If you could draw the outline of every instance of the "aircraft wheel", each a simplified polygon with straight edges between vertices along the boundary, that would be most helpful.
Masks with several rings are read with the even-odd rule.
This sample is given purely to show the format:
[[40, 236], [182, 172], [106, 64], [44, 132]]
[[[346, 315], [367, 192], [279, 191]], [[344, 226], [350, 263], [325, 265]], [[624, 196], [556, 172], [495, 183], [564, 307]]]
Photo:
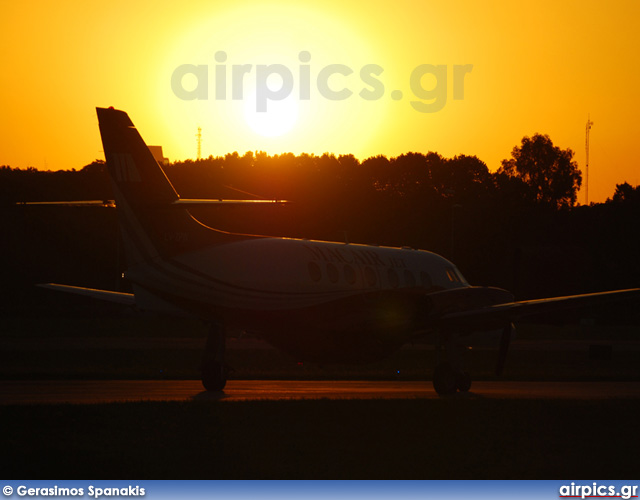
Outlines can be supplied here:
[[202, 370], [202, 382], [205, 389], [210, 392], [215, 392], [222, 391], [226, 385], [227, 377], [227, 368], [220, 362], [213, 361], [205, 364]]
[[438, 395], [447, 395], [454, 394], [457, 389], [457, 379], [455, 371], [447, 361], [436, 366], [433, 377], [433, 386]]
[[470, 390], [472, 383], [471, 377], [469, 372], [462, 370], [457, 375], [455, 384], [458, 391], [463, 392], [467, 392]]

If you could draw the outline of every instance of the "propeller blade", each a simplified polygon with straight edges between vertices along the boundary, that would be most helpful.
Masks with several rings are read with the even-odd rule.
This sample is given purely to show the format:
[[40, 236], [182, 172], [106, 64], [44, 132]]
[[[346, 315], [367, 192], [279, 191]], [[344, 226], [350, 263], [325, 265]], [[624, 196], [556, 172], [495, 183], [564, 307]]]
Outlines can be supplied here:
[[504, 327], [501, 337], [496, 368], [496, 375], [499, 376], [503, 373], [505, 363], [507, 354], [509, 347], [512, 334], [513, 325], [510, 323]]

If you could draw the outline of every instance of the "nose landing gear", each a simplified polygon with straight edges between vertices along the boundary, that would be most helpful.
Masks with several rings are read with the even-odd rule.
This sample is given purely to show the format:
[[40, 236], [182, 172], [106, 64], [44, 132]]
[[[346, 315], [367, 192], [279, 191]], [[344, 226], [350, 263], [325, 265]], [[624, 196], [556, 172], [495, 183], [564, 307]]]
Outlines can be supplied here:
[[453, 394], [457, 391], [466, 392], [470, 390], [472, 382], [469, 372], [464, 369], [463, 360], [463, 355], [465, 350], [465, 346], [461, 344], [455, 334], [447, 334], [444, 343], [446, 359], [441, 361], [442, 342], [439, 336], [436, 346], [436, 365], [433, 377], [433, 385], [435, 390], [438, 395], [448, 395]]

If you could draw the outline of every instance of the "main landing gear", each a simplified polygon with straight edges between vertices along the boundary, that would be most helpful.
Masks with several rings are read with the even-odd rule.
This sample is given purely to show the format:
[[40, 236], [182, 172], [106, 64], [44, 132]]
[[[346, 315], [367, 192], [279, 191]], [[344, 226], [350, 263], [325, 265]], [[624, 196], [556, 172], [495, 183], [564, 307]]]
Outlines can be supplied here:
[[436, 392], [440, 395], [447, 395], [455, 393], [456, 391], [465, 392], [469, 392], [472, 382], [469, 372], [461, 369], [456, 370], [449, 362], [446, 361], [437, 365], [434, 371], [433, 380], [433, 385]]
[[226, 384], [228, 371], [224, 363], [225, 349], [225, 333], [222, 325], [214, 323], [211, 327], [209, 335], [205, 346], [205, 350], [202, 363], [202, 381], [204, 388], [208, 391], [213, 392], [222, 391]]
[[[459, 341], [457, 334], [452, 333], [438, 334], [436, 346], [436, 365], [433, 377], [433, 385], [436, 392], [440, 395], [448, 395], [453, 394], [457, 391], [468, 392], [471, 386], [471, 376], [464, 368], [463, 360], [466, 349]], [[513, 324], [509, 322], [503, 328], [501, 336], [495, 374], [499, 377], [503, 372], [507, 354], [514, 329]], [[445, 359], [441, 361], [443, 345], [445, 352]]]
[[469, 392], [472, 383], [470, 374], [463, 367], [463, 357], [465, 348], [458, 340], [457, 335], [453, 334], [448, 334], [444, 341], [445, 354], [446, 359], [441, 361], [442, 341], [439, 337], [436, 346], [436, 365], [433, 377], [433, 386], [438, 395], [448, 395], [453, 394], [457, 391], [464, 392]]

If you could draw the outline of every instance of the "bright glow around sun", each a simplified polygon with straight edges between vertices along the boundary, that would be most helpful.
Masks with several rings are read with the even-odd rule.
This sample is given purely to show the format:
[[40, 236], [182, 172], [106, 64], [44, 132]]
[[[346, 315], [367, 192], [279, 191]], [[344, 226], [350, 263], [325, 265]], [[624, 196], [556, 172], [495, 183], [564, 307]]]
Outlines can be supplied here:
[[298, 118], [299, 110], [298, 99], [292, 94], [284, 99], [268, 101], [266, 111], [259, 111], [257, 107], [255, 90], [251, 90], [244, 100], [244, 116], [245, 120], [252, 130], [263, 137], [276, 137], [281, 136], [292, 130]]
[[[386, 109], [393, 102], [389, 98], [367, 102], [358, 95], [361, 90], [369, 87], [360, 79], [360, 67], [370, 63], [386, 63], [376, 56], [375, 46], [367, 36], [347, 19], [328, 15], [322, 9], [281, 1], [267, 4], [255, 2], [250, 6], [229, 6], [226, 10], [216, 9], [179, 29], [167, 42], [162, 61], [164, 78], [157, 79], [157, 100], [162, 103], [164, 148], [177, 158], [194, 157], [197, 126], [202, 126], [202, 156], [260, 150], [271, 154], [312, 152], [359, 153], [364, 145], [373, 139], [376, 130], [384, 121]], [[349, 91], [350, 97], [338, 100], [328, 99], [319, 92], [318, 76], [323, 69], [334, 65], [351, 68], [351, 73], [333, 73], [326, 84], [332, 92]], [[171, 79], [175, 69], [186, 64], [199, 74], [188, 74], [181, 84], [186, 92], [194, 92], [193, 98], [185, 100], [172, 93]], [[260, 71], [268, 75], [266, 95]], [[266, 111], [257, 109], [256, 100], [266, 104]], [[265, 94], [256, 96], [256, 87]]]

